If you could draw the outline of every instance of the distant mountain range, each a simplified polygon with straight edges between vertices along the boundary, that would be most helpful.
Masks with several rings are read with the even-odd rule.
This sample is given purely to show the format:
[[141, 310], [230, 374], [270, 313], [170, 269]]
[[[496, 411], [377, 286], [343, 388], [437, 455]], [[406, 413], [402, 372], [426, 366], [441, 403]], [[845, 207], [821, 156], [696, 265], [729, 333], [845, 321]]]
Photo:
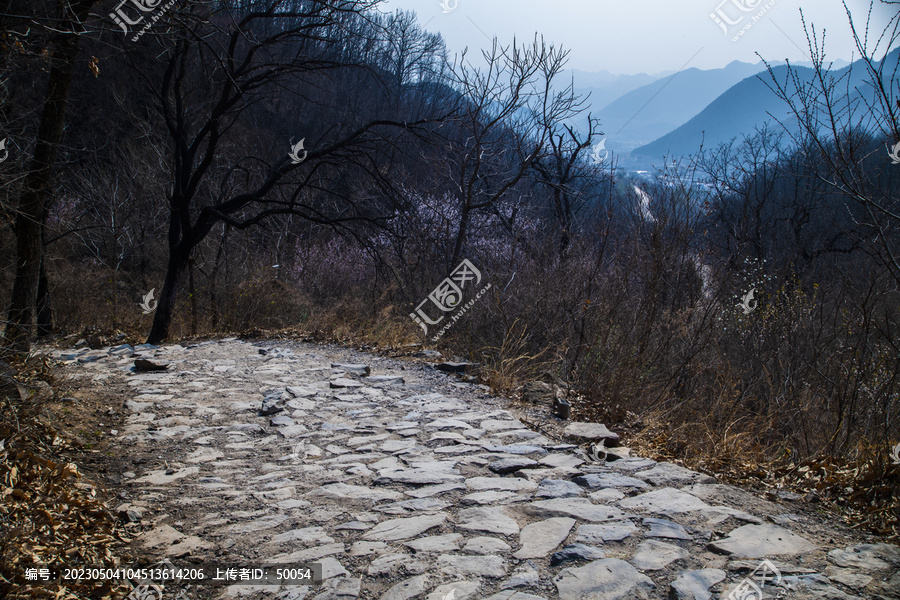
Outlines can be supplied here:
[[[704, 70], [693, 68], [674, 73], [618, 75], [605, 71], [600, 72], [572, 71], [575, 92], [588, 98], [587, 112], [600, 119], [600, 128], [606, 141], [606, 148], [616, 153], [621, 166], [633, 169], [647, 169], [660, 164], [665, 156], [678, 157], [692, 154], [702, 147], [709, 148], [753, 132], [774, 116], [790, 121], [786, 105], [771, 92], [763, 81], [772, 81], [763, 63], [752, 64], [735, 61], [720, 69]], [[801, 81], [808, 81], [813, 72], [809, 63], [791, 64]], [[856, 87], [864, 84], [866, 70], [861, 66], [853, 69], [852, 85]], [[846, 61], [835, 61], [832, 72], [839, 77], [847, 72], [849, 65]], [[786, 81], [787, 65], [774, 66], [774, 74], [779, 81]], [[583, 130], [586, 114], [570, 123]], [[888, 63], [898, 60], [899, 50], [892, 53]]]
[[[659, 165], [665, 156], [677, 157], [693, 154], [703, 147], [708, 148], [753, 134], [755, 129], [777, 119], [790, 128], [795, 127], [795, 117], [789, 113], [788, 106], [767, 86], [772, 84], [773, 78], [793, 91], [793, 77], [802, 84], [809, 83], [815, 72], [809, 67], [791, 65], [792, 77], [789, 77], [789, 66], [782, 65], [773, 67], [772, 74], [766, 73], [744, 79], [716, 98], [698, 114], [682, 125], [650, 143], [634, 149], [628, 158], [627, 163], [654, 163]], [[841, 82], [839, 89], [850, 89], [858, 108], [857, 117], [865, 117], [863, 99], [871, 103], [871, 90], [868, 71], [861, 63], [833, 69], [832, 76]], [[900, 48], [888, 55], [884, 62], [883, 72], [889, 77], [897, 69], [900, 52]]]
[[573, 70], [569, 73], [574, 83], [575, 92], [582, 97], [590, 96], [590, 101], [595, 117], [597, 111], [630, 92], [641, 87], [651, 84], [656, 81], [672, 73], [668, 72], [652, 75], [643, 73], [632, 75], [615, 75], [608, 71], [592, 72]]
[[752, 64], [735, 61], [721, 69], [705, 70], [691, 68], [665, 77], [627, 93], [603, 108], [598, 114], [607, 137], [607, 147], [615, 151], [626, 152], [655, 140], [685, 123], [735, 84], [764, 70], [764, 64]]

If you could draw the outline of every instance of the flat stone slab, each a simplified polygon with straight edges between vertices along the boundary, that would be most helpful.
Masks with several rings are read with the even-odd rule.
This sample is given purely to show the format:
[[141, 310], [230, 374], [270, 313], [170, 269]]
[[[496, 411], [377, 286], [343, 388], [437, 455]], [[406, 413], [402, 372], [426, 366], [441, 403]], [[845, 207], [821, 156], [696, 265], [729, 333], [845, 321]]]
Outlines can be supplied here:
[[[544, 597], [518, 591], [506, 590], [482, 599], [484, 600], [547, 600]], [[444, 598], [443, 600], [449, 600], [451, 599]]]
[[519, 455], [537, 454], [546, 456], [547, 452], [543, 447], [534, 445], [519, 445], [499, 445], [495, 446], [489, 445], [485, 449], [491, 452], [495, 452]]
[[525, 428], [524, 424], [517, 420], [506, 420], [488, 419], [480, 423], [480, 428], [489, 432], [496, 432], [521, 429]]
[[502, 508], [496, 507], [479, 507], [468, 509], [460, 510], [458, 514], [460, 522], [456, 527], [473, 531], [481, 531], [506, 535], [514, 535], [519, 533], [519, 527], [517, 522], [506, 514]]
[[146, 410], [155, 404], [152, 402], [140, 402], [133, 400], [125, 400], [124, 406], [131, 411], [140, 413]]
[[560, 600], [634, 600], [638, 598], [647, 598], [656, 586], [650, 578], [640, 573], [631, 565], [621, 559], [600, 559], [582, 567], [564, 569], [554, 580]]
[[420, 575], [405, 580], [398, 583], [392, 587], [380, 597], [380, 600], [408, 600], [417, 596], [423, 593], [427, 590], [429, 577], [426, 575]]
[[565, 428], [564, 433], [565, 436], [576, 438], [583, 441], [591, 441], [610, 440], [618, 442], [619, 435], [610, 431], [604, 424], [575, 422], [577, 423], [571, 423]]
[[224, 457], [224, 455], [221, 451], [211, 448], [201, 447], [192, 452], [185, 457], [185, 462], [194, 464], [212, 462]]
[[689, 557], [689, 553], [684, 549], [675, 545], [654, 540], [646, 540], [637, 547], [635, 552], [630, 561], [634, 566], [643, 571], [663, 569], [671, 563], [677, 560], [685, 560]]
[[383, 542], [375, 542], [359, 541], [352, 544], [349, 554], [351, 556], [367, 556], [373, 554], [382, 554], [388, 550], [388, 545]]
[[[819, 573], [810, 575], [786, 577], [783, 582], [784, 587], [788, 588], [787, 595], [782, 594], [782, 598], [790, 598], [822, 600], [863, 600], [860, 596], [848, 594], [832, 585], [829, 579]], [[723, 594], [729, 595], [733, 594], [739, 598], [749, 590], [739, 589], [738, 585], [732, 586], [724, 586]], [[773, 597], [771, 593], [778, 594], [782, 592], [782, 588], [763, 588], [765, 593], [769, 593], [765, 600]], [[873, 597], [866, 594], [865, 600], [881, 600], [884, 596], [880, 595]]]
[[468, 489], [474, 491], [496, 490], [509, 491], [532, 491], [538, 488], [537, 483], [521, 478], [512, 477], [508, 478], [504, 477], [474, 477], [466, 480], [465, 484]]
[[426, 427], [430, 429], [438, 429], [442, 430], [447, 429], [473, 429], [473, 427], [467, 422], [448, 417], [436, 419], [427, 423]]
[[659, 463], [655, 461], [647, 458], [631, 457], [612, 462], [608, 462], [605, 466], [618, 471], [633, 473], [637, 471], [649, 469]]
[[643, 480], [617, 473], [604, 473], [602, 474], [589, 474], [576, 477], [572, 480], [577, 484], [585, 487], [589, 489], [599, 489], [614, 488], [618, 489], [625, 488], [648, 489], [651, 487]]
[[189, 467], [181, 469], [165, 469], [153, 471], [144, 476], [134, 480], [135, 483], [145, 483], [151, 485], [168, 485], [185, 478], [190, 477], [196, 477], [199, 472], [199, 467]]
[[493, 462], [488, 465], [489, 469], [494, 472], [500, 474], [508, 474], [523, 469], [532, 469], [540, 467], [539, 463], [530, 459], [522, 457], [508, 458], [498, 460]]
[[595, 561], [606, 557], [604, 551], [598, 548], [579, 543], [575, 543], [568, 546], [557, 552], [552, 555], [550, 565], [552, 567], [575, 561]]
[[315, 526], [288, 531], [274, 536], [271, 540], [272, 543], [300, 543], [305, 544], [318, 543], [329, 544], [334, 542], [335, 540], [326, 534], [325, 528]]
[[550, 479], [544, 479], [539, 485], [534, 497], [549, 498], [566, 498], [579, 496], [584, 494], [584, 491], [578, 484], [571, 481]]
[[[157, 361], [156, 362], [146, 359], [139, 358], [134, 361], [135, 372], [158, 372], [167, 371], [169, 367], [169, 364]], [[83, 357], [78, 360], [84, 362], [89, 362]], [[93, 359], [98, 360], [104, 356], [100, 355]]]
[[540, 574], [536, 566], [532, 561], [529, 560], [520, 566], [511, 574], [510, 578], [501, 584], [501, 589], [525, 588], [538, 586], [540, 582]]
[[320, 487], [309, 492], [307, 496], [322, 496], [335, 499], [346, 500], [359, 500], [372, 502], [391, 501], [396, 501], [405, 497], [402, 493], [391, 490], [380, 489], [363, 486], [359, 486], [340, 483], [332, 483]]
[[667, 520], [652, 518], [644, 518], [643, 525], [648, 526], [651, 530], [647, 533], [647, 537], [656, 537], [672, 539], [689, 540], [693, 539], [681, 525]]
[[437, 495], [456, 490], [463, 490], [467, 489], [465, 483], [460, 481], [452, 483], [426, 486], [420, 488], [407, 490], [405, 491], [406, 495], [418, 498], [423, 498]]
[[421, 499], [414, 499], [378, 506], [375, 510], [390, 514], [403, 514], [410, 511], [423, 512], [434, 512], [446, 509], [452, 505], [449, 502], [434, 498], [423, 498]]
[[732, 531], [728, 537], [712, 542], [707, 546], [714, 552], [730, 555], [740, 558], [763, 558], [775, 555], [789, 555], [806, 554], [814, 551], [818, 548], [806, 539], [784, 528], [770, 524], [761, 525], [746, 525]]
[[301, 386], [291, 386], [286, 388], [289, 394], [295, 398], [304, 398], [314, 396], [316, 395], [317, 391], [313, 388]]
[[307, 428], [302, 425], [289, 425], [287, 426], [283, 426], [278, 428], [278, 434], [287, 439], [291, 439], [302, 436], [304, 434], [308, 432]]
[[670, 463], [663, 462], [658, 464], [649, 470], [639, 471], [633, 475], [657, 487], [670, 486], [683, 486], [700, 483], [701, 484], [713, 484], [717, 482], [713, 477], [692, 471], [684, 467]]
[[345, 553], [345, 546], [341, 543], [332, 543], [278, 555], [269, 557], [270, 560], [277, 564], [287, 564], [297, 562], [307, 562], [318, 561], [326, 557]]
[[369, 378], [365, 381], [370, 385], [403, 385], [405, 382], [403, 377], [397, 376], [374, 376]]
[[557, 517], [530, 524], [523, 528], [520, 533], [520, 540], [521, 548], [512, 555], [518, 559], [541, 558], [553, 552], [568, 536], [576, 521], [570, 518]]
[[622, 521], [627, 517], [619, 508], [611, 506], [595, 504], [584, 498], [563, 498], [539, 501], [525, 505], [525, 509], [540, 516], [566, 516], [592, 522]]
[[581, 543], [590, 544], [599, 544], [610, 541], [621, 541], [632, 535], [638, 531], [637, 527], [630, 521], [621, 521], [604, 524], [583, 524], [578, 526], [576, 541]]
[[243, 522], [230, 525], [223, 530], [227, 533], [236, 534], [241, 534], [272, 529], [279, 527], [289, 520], [289, 517], [282, 515], [268, 515], [253, 519]]
[[709, 590], [709, 588], [725, 579], [726, 573], [719, 569], [705, 569], [681, 573], [671, 585], [672, 594], [678, 600], [711, 600], [712, 596]]
[[840, 567], [860, 569], [866, 571], [879, 571], [897, 567], [900, 562], [900, 546], [885, 544], [864, 544], [830, 551], [827, 556], [829, 561]]
[[213, 548], [214, 545], [198, 537], [186, 535], [167, 525], [160, 525], [142, 534], [137, 539], [138, 543], [147, 548], [151, 548], [167, 557], [178, 558], [191, 555], [197, 551]]
[[511, 551], [511, 547], [502, 540], [492, 537], [479, 536], [474, 538], [469, 539], [463, 549], [465, 552], [474, 554], [485, 555], [503, 553]]
[[363, 384], [357, 381], [346, 378], [338, 378], [329, 382], [332, 389], [350, 389], [366, 387]]
[[452, 576], [498, 578], [503, 577], [507, 574], [505, 562], [502, 557], [489, 555], [485, 556], [443, 555], [437, 560], [437, 567], [440, 572]]
[[331, 363], [331, 368], [358, 375], [364, 377], [370, 375], [371, 371], [370, 366], [363, 364], [347, 364]]
[[489, 491], [477, 492], [462, 497], [460, 501], [461, 505], [491, 505], [504, 504], [515, 501], [524, 501], [528, 498], [512, 492], [492, 490]]
[[584, 463], [585, 461], [572, 454], [552, 453], [545, 457], [541, 458], [538, 462], [548, 467], [560, 469], [575, 469]]
[[474, 581], [457, 581], [439, 586], [426, 596], [424, 600], [476, 600], [480, 584]]
[[452, 470], [425, 468], [420, 469], [407, 469], [391, 471], [387, 470], [379, 472], [379, 476], [374, 483], [377, 485], [384, 485], [390, 483], [400, 483], [414, 485], [432, 485], [449, 483], [463, 481], [464, 477]]
[[711, 507], [694, 495], [672, 488], [664, 488], [618, 501], [619, 506], [628, 509], [640, 509], [663, 514], [675, 514], [707, 509]]
[[420, 535], [428, 530], [441, 525], [447, 519], [443, 513], [436, 515], [425, 515], [416, 517], [395, 519], [383, 522], [366, 532], [363, 537], [364, 539], [380, 541], [397, 541], [406, 540]]
[[404, 545], [418, 552], [452, 552], [458, 550], [460, 542], [464, 537], [460, 534], [455, 533], [438, 536], [428, 536], [404, 543]]
[[875, 579], [871, 576], [856, 572], [851, 569], [830, 566], [825, 569], [825, 575], [831, 581], [839, 583], [856, 590], [861, 590], [871, 583]]

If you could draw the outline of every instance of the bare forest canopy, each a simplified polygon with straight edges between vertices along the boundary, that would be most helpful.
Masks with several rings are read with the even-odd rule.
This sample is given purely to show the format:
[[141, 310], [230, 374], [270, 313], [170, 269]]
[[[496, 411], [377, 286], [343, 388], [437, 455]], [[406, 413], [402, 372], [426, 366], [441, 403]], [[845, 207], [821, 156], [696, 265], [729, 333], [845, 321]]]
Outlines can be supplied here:
[[[877, 41], [865, 37], [865, 23], [854, 23], [861, 59], [849, 69], [830, 71], [821, 39], [809, 28], [813, 67], [799, 76], [788, 67], [759, 75], [792, 116], [786, 127], [755, 131], [691, 157], [675, 157], [649, 180], [616, 168], [615, 156], [595, 150], [604, 126], [589, 114], [565, 77], [567, 52], [536, 36], [497, 41], [484, 53], [450, 57], [440, 36], [426, 31], [413, 13], [381, 13], [375, 0], [105, 1], [1, 0], [0, 124], [7, 154], [0, 167], [4, 224], [0, 240], [0, 293], [7, 318], [5, 345], [26, 352], [36, 335], [94, 328], [140, 332], [154, 343], [181, 336], [295, 327], [332, 336], [363, 335], [379, 341], [430, 341], [410, 315], [464, 259], [492, 286], [442, 338], [440, 344], [483, 362], [495, 386], [548, 371], [581, 392], [576, 416], [617, 422], [653, 414], [683, 455], [756, 453], [803, 458], [876, 456], [886, 466], [888, 445], [900, 441], [900, 163], [900, 84], [896, 61], [897, 18]], [[138, 303], [152, 289], [159, 303], [147, 316]]]

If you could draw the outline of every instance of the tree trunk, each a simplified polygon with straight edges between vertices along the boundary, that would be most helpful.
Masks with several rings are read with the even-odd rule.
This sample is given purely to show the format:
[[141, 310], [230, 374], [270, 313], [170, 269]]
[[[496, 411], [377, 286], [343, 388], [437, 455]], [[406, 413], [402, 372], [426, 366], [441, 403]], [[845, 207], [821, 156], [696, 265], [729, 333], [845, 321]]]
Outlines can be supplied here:
[[37, 335], [40, 337], [51, 334], [53, 329], [53, 324], [51, 300], [49, 288], [49, 283], [45, 267], [47, 259], [43, 259], [40, 268], [36, 302], [37, 316]]
[[452, 260], [449, 268], [453, 268], [461, 262], [462, 258], [462, 253], [464, 248], [470, 217], [470, 211], [467, 204], [461, 210], [460, 221]]
[[219, 312], [217, 286], [217, 275], [221, 265], [225, 247], [227, 236], [229, 229], [228, 225], [224, 225], [223, 230], [214, 265], [210, 277], [210, 302], [211, 324], [213, 331], [217, 331]]
[[194, 279], [194, 261], [193, 259], [188, 262], [189, 284], [189, 293], [191, 313], [191, 335], [196, 337], [198, 326], [198, 316], [196, 291]]
[[176, 248], [171, 251], [165, 280], [162, 288], [151, 331], [147, 340], [147, 344], [158, 344], [167, 339], [177, 297], [177, 289], [182, 275], [188, 264], [188, 253]]
[[30, 350], [34, 332], [35, 312], [43, 254], [43, 228], [47, 210], [46, 201], [52, 184], [53, 170], [64, 129], [66, 104], [72, 80], [75, 61], [79, 46], [80, 34], [67, 31], [86, 17], [95, 0], [83, 0], [61, 5], [64, 17], [59, 26], [60, 33], [52, 40], [51, 65], [47, 93], [32, 157], [19, 200], [14, 225], [17, 244], [16, 269], [4, 340], [12, 351], [26, 353]]

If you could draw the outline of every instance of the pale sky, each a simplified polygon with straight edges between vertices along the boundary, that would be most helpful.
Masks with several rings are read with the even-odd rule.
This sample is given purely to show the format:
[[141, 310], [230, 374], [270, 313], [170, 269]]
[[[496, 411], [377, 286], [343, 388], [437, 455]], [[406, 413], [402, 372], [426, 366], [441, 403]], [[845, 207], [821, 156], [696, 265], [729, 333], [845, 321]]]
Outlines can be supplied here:
[[[800, 17], [801, 7], [808, 25], [814, 24], [817, 32], [826, 29], [826, 51], [828, 58], [850, 60], [858, 57], [852, 42], [845, 10], [840, 0], [415, 0], [384, 0], [380, 10], [391, 12], [398, 9], [415, 11], [428, 30], [441, 33], [452, 55], [468, 46], [470, 52], [490, 46], [488, 38], [496, 36], [503, 42], [510, 42], [513, 37], [530, 40], [537, 31], [551, 42], [571, 50], [569, 68], [587, 71], [608, 71], [619, 74], [657, 73], [691, 67], [706, 69], [720, 68], [732, 61], [758, 62], [757, 51], [766, 60], [800, 62], [809, 61], [807, 43]], [[869, 6], [869, 0], [845, 0], [862, 31]], [[876, 1], [875, 22], [883, 26], [900, 5], [885, 6]], [[736, 42], [731, 40], [743, 28], [748, 28]], [[444, 14], [441, 1], [453, 10]], [[715, 14], [722, 26], [710, 15]]]

